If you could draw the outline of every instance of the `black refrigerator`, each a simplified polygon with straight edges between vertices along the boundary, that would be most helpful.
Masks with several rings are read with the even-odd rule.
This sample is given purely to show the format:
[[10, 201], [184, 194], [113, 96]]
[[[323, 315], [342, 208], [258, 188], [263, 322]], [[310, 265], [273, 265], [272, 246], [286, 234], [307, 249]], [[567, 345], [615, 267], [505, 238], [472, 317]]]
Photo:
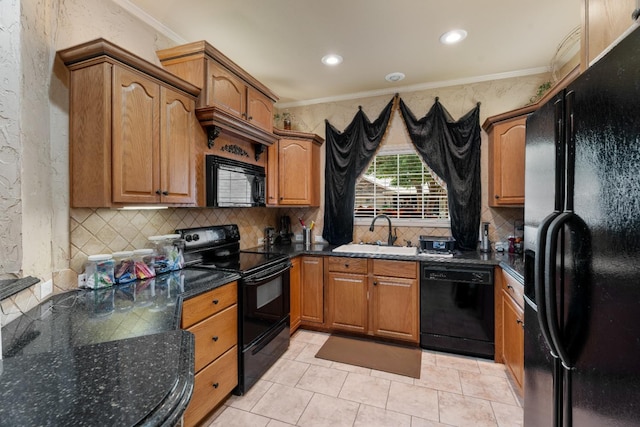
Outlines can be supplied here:
[[525, 211], [525, 332], [524, 427], [569, 427], [640, 426], [640, 31], [635, 30], [556, 96], [528, 118], [526, 129]]

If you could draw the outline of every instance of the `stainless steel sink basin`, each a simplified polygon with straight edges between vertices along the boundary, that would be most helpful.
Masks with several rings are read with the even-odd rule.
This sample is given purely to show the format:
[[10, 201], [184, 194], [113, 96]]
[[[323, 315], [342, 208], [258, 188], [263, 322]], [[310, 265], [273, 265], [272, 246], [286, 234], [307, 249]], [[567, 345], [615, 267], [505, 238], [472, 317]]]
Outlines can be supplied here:
[[336, 248], [331, 252], [348, 253], [360, 253], [367, 254], [390, 255], [400, 255], [413, 256], [417, 255], [417, 247], [383, 246], [385, 245], [357, 244], [345, 244]]

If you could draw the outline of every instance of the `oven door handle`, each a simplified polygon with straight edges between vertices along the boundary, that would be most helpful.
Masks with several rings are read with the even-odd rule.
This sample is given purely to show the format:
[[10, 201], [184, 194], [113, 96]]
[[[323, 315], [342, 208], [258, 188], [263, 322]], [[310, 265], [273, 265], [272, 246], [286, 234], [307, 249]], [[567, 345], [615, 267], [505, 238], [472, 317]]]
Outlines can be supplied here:
[[291, 268], [291, 263], [287, 263], [286, 268], [278, 268], [274, 273], [263, 276], [252, 277], [248, 278], [244, 278], [243, 284], [248, 286], [257, 285], [271, 280], [281, 275], [285, 272]]

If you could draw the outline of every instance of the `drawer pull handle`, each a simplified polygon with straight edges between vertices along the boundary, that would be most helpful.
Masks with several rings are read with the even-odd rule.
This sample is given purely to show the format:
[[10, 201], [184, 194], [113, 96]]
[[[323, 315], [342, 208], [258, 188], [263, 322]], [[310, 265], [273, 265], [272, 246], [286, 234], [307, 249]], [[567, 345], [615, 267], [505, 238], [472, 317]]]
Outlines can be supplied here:
[[219, 302], [219, 300], [218, 299], [214, 299], [213, 302], [213, 304], [217, 305]]
[[217, 342], [219, 338], [218, 336], [215, 336], [212, 338], [214, 342]]
[[219, 383], [217, 382], [215, 383], [213, 383], [213, 388], [217, 389], [219, 387]]

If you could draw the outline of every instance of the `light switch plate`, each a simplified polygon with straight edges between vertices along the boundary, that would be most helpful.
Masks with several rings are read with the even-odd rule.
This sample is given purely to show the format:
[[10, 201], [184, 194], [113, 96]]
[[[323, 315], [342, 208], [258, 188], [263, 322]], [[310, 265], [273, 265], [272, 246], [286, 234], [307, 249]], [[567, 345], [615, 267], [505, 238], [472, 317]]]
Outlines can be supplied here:
[[78, 286], [79, 288], [83, 288], [86, 287], [86, 283], [87, 279], [86, 274], [83, 273], [78, 275]]
[[261, 237], [257, 239], [257, 245], [260, 246], [264, 244], [264, 238]]
[[299, 242], [303, 241], [303, 235], [301, 234], [296, 234], [294, 235], [295, 241]]

